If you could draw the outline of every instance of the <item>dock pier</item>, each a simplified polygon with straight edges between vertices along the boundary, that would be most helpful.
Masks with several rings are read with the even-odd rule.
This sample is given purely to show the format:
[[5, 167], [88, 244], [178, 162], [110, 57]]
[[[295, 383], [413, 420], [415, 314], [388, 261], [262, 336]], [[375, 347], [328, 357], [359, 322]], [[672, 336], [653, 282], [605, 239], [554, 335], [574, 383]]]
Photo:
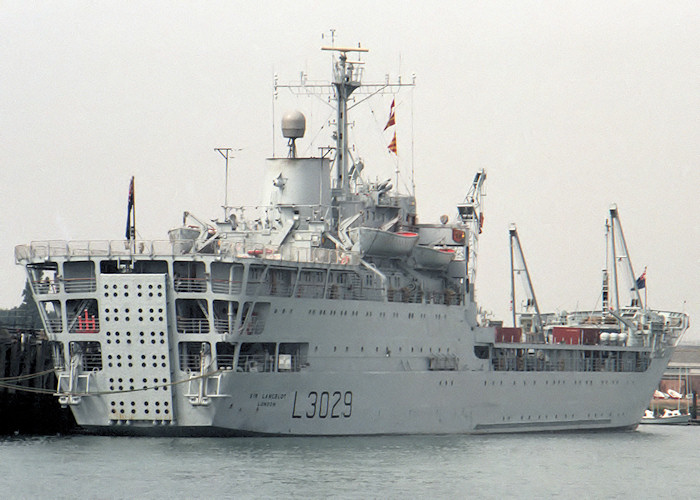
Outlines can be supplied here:
[[57, 400], [53, 395], [56, 387], [56, 378], [54, 374], [51, 347], [43, 331], [18, 328], [0, 328], [0, 435], [21, 434], [45, 434], [66, 433], [76, 429], [76, 425], [70, 410], [61, 408]]

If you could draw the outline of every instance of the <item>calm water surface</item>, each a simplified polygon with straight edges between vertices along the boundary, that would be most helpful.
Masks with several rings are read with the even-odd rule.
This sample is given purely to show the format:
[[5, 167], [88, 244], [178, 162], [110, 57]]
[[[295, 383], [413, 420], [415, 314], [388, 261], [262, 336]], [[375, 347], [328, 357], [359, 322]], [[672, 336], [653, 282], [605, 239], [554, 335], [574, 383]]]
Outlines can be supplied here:
[[0, 438], [0, 490], [4, 498], [255, 498], [284, 497], [313, 498], [325, 497], [378, 498], [537, 498], [548, 497], [575, 498], [700, 498], [700, 427], [644, 426], [633, 432], [573, 433], [483, 436], [441, 436], [316, 438], [125, 438], [86, 436]]

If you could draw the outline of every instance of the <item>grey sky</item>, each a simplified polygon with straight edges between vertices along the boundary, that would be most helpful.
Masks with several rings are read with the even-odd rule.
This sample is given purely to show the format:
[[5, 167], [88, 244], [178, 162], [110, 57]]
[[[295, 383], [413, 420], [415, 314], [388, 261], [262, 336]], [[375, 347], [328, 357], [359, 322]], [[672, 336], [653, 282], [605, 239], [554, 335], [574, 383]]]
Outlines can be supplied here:
[[[257, 204], [263, 159], [272, 153], [272, 80], [293, 81], [303, 69], [311, 79], [328, 80], [330, 68], [329, 54], [320, 52], [321, 34], [335, 27], [339, 45], [360, 43], [368, 48], [365, 80], [383, 80], [385, 74], [417, 77], [417, 89], [397, 96], [400, 166], [405, 173], [411, 170], [411, 127], [420, 218], [425, 222], [453, 212], [478, 168], [487, 168], [486, 222], [480, 245], [477, 291], [480, 304], [508, 321], [509, 283], [508, 224], [516, 221], [542, 310], [598, 307], [604, 254], [603, 225], [610, 203], [617, 202], [637, 275], [647, 266], [649, 306], [691, 312], [691, 322], [700, 320], [700, 188], [700, 9], [696, 1], [658, 2], [465, 1], [461, 2], [354, 2], [351, 7], [330, 2], [47, 2], [5, 1], [0, 4], [0, 182], [3, 223], [0, 263], [5, 281], [0, 289], [0, 308], [19, 304], [24, 274], [13, 262], [13, 246], [39, 239], [123, 239], [129, 177], [136, 175], [138, 231], [144, 239], [164, 239], [186, 209], [209, 219], [218, 216], [223, 199], [223, 161], [213, 147], [245, 148], [231, 164], [229, 199], [242, 204]], [[384, 149], [382, 130], [391, 98], [385, 96], [357, 109], [357, 146], [371, 176], [389, 177], [395, 165]], [[296, 104], [309, 118], [307, 153], [330, 143], [326, 128], [316, 135], [329, 112], [322, 102]], [[286, 96], [279, 95], [275, 120], [287, 109]], [[687, 339], [700, 341], [700, 330], [692, 326]]]

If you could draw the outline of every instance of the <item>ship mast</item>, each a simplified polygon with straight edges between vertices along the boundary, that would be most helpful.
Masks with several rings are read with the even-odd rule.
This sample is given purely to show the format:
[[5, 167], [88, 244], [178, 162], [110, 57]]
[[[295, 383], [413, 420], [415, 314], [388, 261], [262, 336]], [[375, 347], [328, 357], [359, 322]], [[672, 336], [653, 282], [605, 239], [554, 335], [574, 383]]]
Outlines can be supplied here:
[[224, 187], [225, 191], [224, 202], [224, 220], [228, 219], [228, 190], [229, 168], [229, 159], [233, 159], [235, 157], [230, 153], [240, 151], [243, 149], [236, 149], [228, 147], [222, 147], [218, 148], [213, 149], [222, 155], [221, 156], [225, 159], [225, 180]]
[[[336, 128], [334, 135], [336, 153], [333, 163], [334, 167], [332, 191], [332, 231], [337, 233], [342, 215], [341, 210], [342, 202], [349, 199], [351, 192], [350, 173], [352, 159], [349, 152], [348, 121], [348, 112], [354, 107], [375, 95], [387, 93], [394, 94], [402, 87], [415, 86], [415, 75], [409, 83], [402, 82], [399, 76], [398, 82], [390, 82], [388, 75], [385, 82], [365, 84], [361, 83], [364, 62], [349, 60], [347, 55], [354, 52], [360, 54], [370, 50], [359, 45], [355, 47], [321, 47], [322, 50], [340, 53], [334, 60], [333, 73], [333, 80], [331, 85], [308, 82], [303, 74], [300, 83], [280, 84], [275, 77], [274, 84], [275, 96], [278, 88], [286, 88], [296, 95], [304, 95], [317, 96], [332, 91], [336, 106]], [[349, 105], [350, 97], [353, 93], [363, 94], [363, 98]]]
[[337, 105], [336, 140], [335, 179], [334, 189], [342, 195], [349, 191], [348, 172], [348, 140], [347, 131], [348, 125], [347, 116], [349, 96], [361, 85], [362, 67], [362, 61], [347, 61], [348, 52], [368, 52], [368, 49], [360, 47], [322, 47], [322, 50], [339, 52], [338, 58], [334, 65], [333, 80]]

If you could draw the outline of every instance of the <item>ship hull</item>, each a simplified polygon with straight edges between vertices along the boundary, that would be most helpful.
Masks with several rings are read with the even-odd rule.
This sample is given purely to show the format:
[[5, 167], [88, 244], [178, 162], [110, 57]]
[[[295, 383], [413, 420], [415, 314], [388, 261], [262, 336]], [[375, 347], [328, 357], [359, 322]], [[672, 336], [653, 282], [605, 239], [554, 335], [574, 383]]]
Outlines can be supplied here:
[[73, 408], [78, 423], [91, 432], [110, 434], [166, 436], [176, 435], [189, 436], [333, 436], [346, 435], [510, 433], [517, 432], [628, 429], [636, 427], [665, 366], [666, 359], [656, 359], [645, 374], [587, 373], [543, 373], [447, 372], [425, 373], [299, 373], [282, 375], [271, 373], [230, 373], [223, 377], [220, 397], [210, 398], [204, 405], [193, 405], [183, 392], [174, 392], [174, 417], [172, 421], [156, 423], [142, 420], [112, 419], [107, 411], [96, 410], [95, 405], [82, 404]]
[[[268, 290], [252, 284], [224, 289], [215, 276], [217, 260], [206, 260], [213, 272], [208, 282], [196, 277], [171, 279], [169, 273], [103, 273], [90, 284], [35, 286], [47, 329], [53, 329], [59, 401], [72, 409], [77, 423], [90, 432], [132, 435], [252, 435], [307, 436], [532, 432], [632, 428], [637, 425], [673, 351], [673, 344], [653, 345], [646, 340], [629, 345], [567, 345], [547, 343], [499, 343], [494, 328], [477, 326], [475, 304], [469, 297], [462, 303], [425, 296], [381, 296], [348, 283], [326, 284], [320, 299], [315, 288], [300, 284], [289, 290], [277, 277]], [[50, 305], [61, 314], [60, 320], [49, 317]], [[331, 268], [345, 272], [356, 267], [338, 264]], [[350, 293], [364, 300], [340, 299]], [[74, 261], [63, 263], [69, 271]]]

